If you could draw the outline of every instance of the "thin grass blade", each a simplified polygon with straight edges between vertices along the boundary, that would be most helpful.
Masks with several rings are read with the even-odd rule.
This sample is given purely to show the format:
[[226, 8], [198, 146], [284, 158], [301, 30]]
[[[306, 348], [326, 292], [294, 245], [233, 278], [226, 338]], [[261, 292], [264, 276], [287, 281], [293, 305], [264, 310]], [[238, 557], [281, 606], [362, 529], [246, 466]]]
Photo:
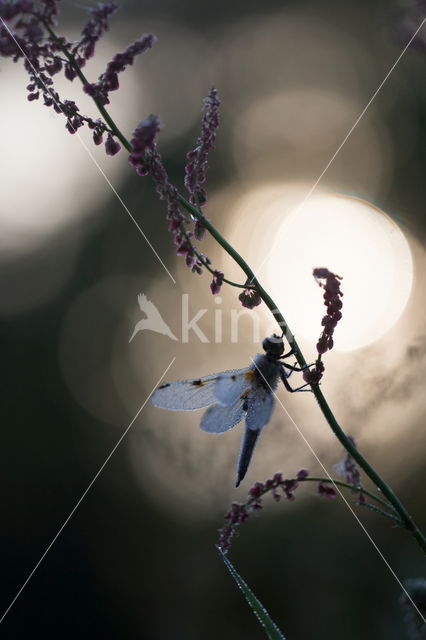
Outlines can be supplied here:
[[241, 590], [257, 618], [264, 629], [267, 636], [271, 640], [286, 640], [283, 634], [274, 622], [265, 608], [236, 570], [228, 558], [219, 547], [217, 547], [218, 551], [230, 573]]

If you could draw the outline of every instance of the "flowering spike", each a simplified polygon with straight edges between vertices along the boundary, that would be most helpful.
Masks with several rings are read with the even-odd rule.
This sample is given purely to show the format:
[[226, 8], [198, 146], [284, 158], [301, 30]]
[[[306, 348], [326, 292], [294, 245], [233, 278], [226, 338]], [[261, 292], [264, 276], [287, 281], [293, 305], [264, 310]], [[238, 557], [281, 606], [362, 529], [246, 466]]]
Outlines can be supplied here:
[[127, 66], [132, 65], [136, 56], [151, 48], [156, 41], [156, 37], [151, 34], [143, 34], [140, 38], [132, 43], [121, 53], [117, 53], [108, 64], [106, 70], [99, 78], [98, 82], [93, 85], [95, 93], [102, 98], [103, 104], [109, 103], [108, 93], [119, 88], [118, 74], [125, 70]]
[[340, 289], [340, 281], [342, 278], [329, 271], [327, 268], [315, 268], [313, 272], [314, 277], [322, 288], [324, 288], [324, 303], [327, 309], [327, 313], [323, 318], [321, 324], [323, 330], [316, 345], [318, 356], [314, 368], [306, 369], [303, 374], [303, 379], [310, 384], [318, 384], [322, 377], [324, 372], [324, 365], [321, 360], [322, 355], [333, 348], [334, 344], [333, 335], [335, 327], [342, 317], [342, 302], [340, 298], [344, 295]]
[[[24, 57], [24, 66], [30, 77], [30, 82], [27, 87], [29, 101], [34, 101], [42, 97], [44, 106], [53, 108], [55, 112], [66, 117], [66, 129], [72, 134], [85, 124], [94, 130], [93, 137], [95, 144], [100, 144], [104, 133], [112, 133], [105, 122], [82, 115], [73, 101], [66, 100], [62, 101], [58, 93], [54, 90], [52, 77], [63, 69], [66, 79], [73, 82], [80, 68], [84, 67], [89, 50], [108, 27], [108, 18], [118, 8], [111, 2], [100, 4], [89, 10], [91, 17], [88, 23], [84, 28], [81, 37], [76, 43], [67, 41], [65, 37], [59, 37], [46, 30], [46, 26], [53, 27], [59, 14], [59, 0], [44, 0], [38, 4], [30, 0], [0, 0], [0, 16], [9, 22], [8, 28], [13, 32], [13, 38], [4, 26], [0, 24], [0, 55], [11, 57], [15, 62]], [[102, 104], [108, 103], [108, 95], [96, 84], [85, 83], [83, 90]], [[114, 155], [120, 148], [118, 142], [109, 137], [106, 144], [107, 154]], [[62, 63], [64, 55], [69, 59]]]
[[73, 50], [74, 55], [79, 51], [85, 61], [94, 55], [96, 44], [105, 31], [109, 29], [108, 19], [117, 10], [118, 6], [113, 2], [105, 2], [89, 10], [91, 17], [82, 30], [80, 41], [76, 44]]
[[185, 185], [190, 195], [190, 202], [196, 206], [201, 207], [207, 202], [207, 195], [205, 190], [202, 186], [205, 182], [208, 165], [207, 161], [209, 152], [214, 146], [217, 128], [219, 124], [219, 111], [220, 101], [216, 90], [214, 87], [209, 90], [208, 96], [204, 99], [204, 110], [202, 122], [201, 132], [196, 142], [195, 148], [187, 154], [187, 163], [185, 169]]
[[[114, 131], [105, 121], [84, 116], [73, 101], [62, 100], [53, 87], [52, 77], [63, 69], [66, 80], [73, 81], [78, 75], [83, 84], [83, 91], [93, 99], [99, 107], [109, 104], [109, 92], [119, 88], [119, 74], [133, 64], [136, 57], [151, 48], [157, 39], [153, 34], [143, 34], [123, 51], [114, 56], [96, 82], [86, 82], [80, 71], [94, 54], [97, 41], [109, 28], [109, 19], [117, 9], [116, 3], [110, 1], [98, 4], [89, 11], [89, 19], [76, 42], [71, 42], [62, 36], [57, 36], [51, 31], [59, 14], [59, 0], [42, 0], [38, 3], [28, 0], [0, 0], [0, 16], [9, 22], [8, 28], [12, 30], [13, 38], [4, 26], [0, 23], [0, 55], [12, 58], [15, 62], [26, 57], [24, 64], [30, 79], [27, 88], [29, 101], [35, 101], [41, 97], [44, 105], [65, 116], [67, 131], [72, 134], [85, 124], [92, 130], [92, 136], [95, 146], [104, 143], [107, 155], [115, 155], [121, 148]], [[167, 204], [167, 217], [177, 253], [184, 257], [187, 266], [194, 273], [201, 274], [204, 266], [210, 265], [210, 260], [196, 249], [191, 238], [201, 240], [207, 231], [202, 221], [196, 221], [192, 231], [186, 227], [193, 220], [180, 209], [177, 189], [171, 184], [156, 145], [156, 137], [160, 129], [160, 124], [157, 116], [151, 115], [138, 125], [134, 131], [129, 162], [140, 176], [150, 174], [155, 181], [157, 193]], [[205, 182], [205, 173], [207, 166], [207, 155], [214, 143], [218, 121], [219, 100], [215, 89], [211, 89], [205, 100], [201, 134], [197, 142], [197, 149], [189, 155], [194, 164], [197, 205], [205, 202], [205, 193], [201, 185]], [[223, 273], [216, 272], [211, 288], [213, 293], [219, 293], [223, 280]]]
[[[178, 193], [176, 189], [170, 182], [155, 141], [156, 136], [160, 129], [160, 123], [158, 117], [154, 115], [150, 115], [135, 128], [131, 142], [132, 149], [129, 158], [129, 163], [134, 166], [138, 175], [142, 176], [150, 174], [156, 183], [156, 189], [161, 199], [167, 201], [167, 209], [168, 229], [173, 237], [177, 255], [184, 257], [187, 265], [193, 273], [201, 274], [203, 266], [211, 263], [208, 257], [198, 252], [192, 242], [192, 238], [201, 239], [205, 232], [204, 224], [197, 222], [193, 232], [186, 230], [185, 226], [189, 221], [188, 217], [179, 208]], [[220, 271], [214, 271], [214, 278], [211, 284], [211, 290], [213, 294], [219, 293], [224, 277]]]
[[[231, 545], [233, 539], [237, 534], [236, 528], [248, 519], [251, 514], [262, 509], [262, 498], [267, 492], [271, 492], [272, 496], [275, 501], [279, 501], [282, 496], [279, 492], [280, 487], [289, 501], [295, 500], [294, 492], [298, 486], [298, 481], [295, 479], [284, 479], [282, 473], [275, 473], [273, 477], [264, 483], [256, 482], [249, 490], [246, 503], [242, 504], [237, 502], [233, 502], [229, 511], [224, 516], [226, 523], [220, 530], [220, 534], [219, 543], [223, 551], [228, 551]], [[307, 472], [303, 470], [298, 473], [298, 478], [302, 479], [306, 477]]]

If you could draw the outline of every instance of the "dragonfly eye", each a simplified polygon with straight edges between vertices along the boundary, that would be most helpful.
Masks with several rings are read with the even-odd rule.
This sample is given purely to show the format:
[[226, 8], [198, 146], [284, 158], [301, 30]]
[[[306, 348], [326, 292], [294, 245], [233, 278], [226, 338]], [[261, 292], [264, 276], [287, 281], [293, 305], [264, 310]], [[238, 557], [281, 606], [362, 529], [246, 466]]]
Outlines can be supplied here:
[[284, 346], [283, 339], [275, 334], [273, 336], [263, 339], [262, 346], [266, 353], [266, 354], [274, 357], [278, 357], [282, 355], [284, 351]]

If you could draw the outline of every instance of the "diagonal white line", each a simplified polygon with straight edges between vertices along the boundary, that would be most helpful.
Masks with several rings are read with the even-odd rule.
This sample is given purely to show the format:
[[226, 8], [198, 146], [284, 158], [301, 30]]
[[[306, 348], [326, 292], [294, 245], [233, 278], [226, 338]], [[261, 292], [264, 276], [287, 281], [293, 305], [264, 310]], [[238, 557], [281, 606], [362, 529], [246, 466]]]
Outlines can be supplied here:
[[62, 532], [69, 522], [92, 487], [108, 463], [123, 440], [138, 417], [146, 405], [149, 399], [156, 388], [161, 382], [168, 371], [176, 359], [174, 356], [172, 360], [159, 379], [149, 394], [146, 399], [124, 431], [105, 460], [96, 473], [93, 478], [72, 509], [30, 573], [18, 591], [0, 619], [1, 624], [35, 573], [51, 549]]
[[[374, 92], [364, 108], [356, 119], [351, 127], [317, 179], [307, 193], [301, 202], [295, 207], [294, 212], [303, 207], [312, 194], [332, 164], [355, 129], [379, 93], [414, 40], [422, 28], [426, 21], [426, 16], [420, 24], [391, 67], [380, 84]], [[270, 255], [270, 250], [263, 259], [256, 271], [256, 277]]]
[[[136, 227], [174, 284], [176, 284], [175, 280], [152, 244], [118, 193], [84, 141], [79, 132], [79, 131], [70, 125], [74, 129], [74, 133], [91, 160], [98, 170]], [[57, 100], [53, 92], [43, 81], [38, 71], [26, 55], [24, 51], [7, 25], [0, 16], [0, 21], [20, 50], [47, 93], [51, 96], [57, 107], [66, 115]]]
[[426, 620], [408, 592], [370, 534], [365, 527], [340, 489], [336, 484], [328, 471], [292, 417], [260, 370], [253, 359], [252, 361], [254, 365], [268, 387], [271, 391], [304, 442], [329, 479], [330, 482], [345, 504], [383, 561], [392, 575], [395, 579], [425, 624]]
[[307, 201], [333, 162], [367, 111], [377, 96], [392, 73], [406, 52], [426, 21], [426, 17], [425, 17], [398, 57], [389, 70], [382, 81], [372, 95], [370, 99], [353, 124], [337, 149], [303, 200], [298, 207], [301, 207]]

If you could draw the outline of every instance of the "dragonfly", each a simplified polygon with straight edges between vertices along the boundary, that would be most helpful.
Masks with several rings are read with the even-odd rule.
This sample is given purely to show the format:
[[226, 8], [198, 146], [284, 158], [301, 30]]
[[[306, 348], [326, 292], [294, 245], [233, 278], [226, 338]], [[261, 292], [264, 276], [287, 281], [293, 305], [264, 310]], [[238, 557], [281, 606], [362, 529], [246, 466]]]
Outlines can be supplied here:
[[285, 354], [284, 339], [275, 334], [263, 340], [262, 346], [265, 353], [256, 355], [252, 360], [252, 365], [242, 369], [227, 370], [196, 379], [180, 380], [160, 385], [152, 395], [151, 402], [156, 407], [173, 411], [191, 411], [208, 407], [201, 419], [200, 428], [205, 432], [219, 434], [229, 430], [245, 419], [245, 428], [242, 438], [237, 464], [237, 473], [236, 488], [240, 485], [246, 474], [261, 432], [270, 420], [274, 405], [274, 394], [281, 380], [288, 392], [301, 391], [308, 383], [302, 385], [295, 389], [291, 387], [288, 379], [293, 371], [302, 371], [308, 367], [300, 368], [282, 361], [294, 354], [294, 348]]

